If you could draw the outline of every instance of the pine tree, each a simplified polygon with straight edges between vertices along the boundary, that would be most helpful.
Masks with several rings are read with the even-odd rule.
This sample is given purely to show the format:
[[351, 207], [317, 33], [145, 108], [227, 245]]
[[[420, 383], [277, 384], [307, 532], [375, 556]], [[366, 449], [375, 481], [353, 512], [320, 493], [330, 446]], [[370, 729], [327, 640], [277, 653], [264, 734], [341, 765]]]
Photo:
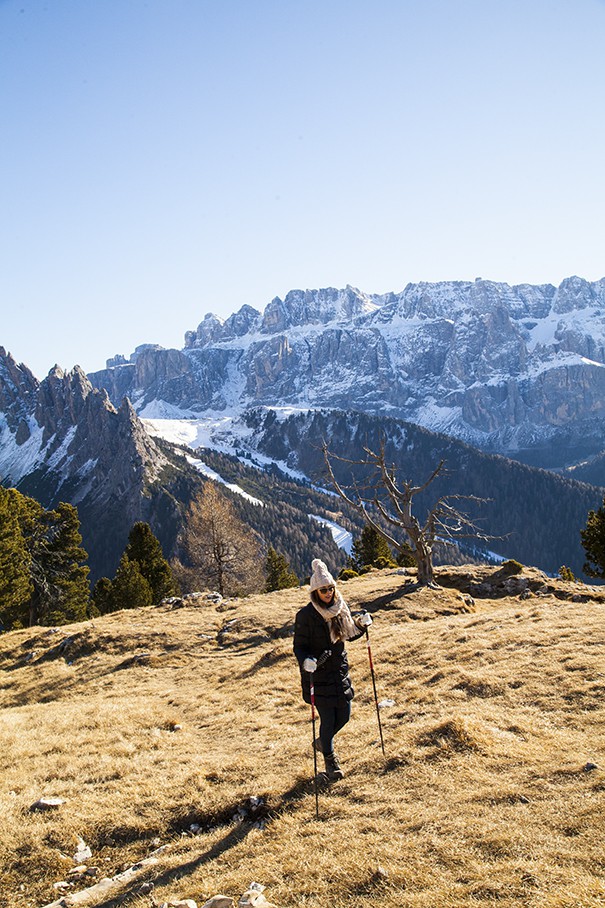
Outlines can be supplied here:
[[18, 546], [20, 557], [15, 556], [14, 565], [27, 564], [29, 594], [27, 600], [17, 597], [13, 602], [11, 624], [29, 625], [53, 623], [60, 624], [81, 620], [86, 617], [89, 600], [88, 568], [85, 564], [88, 555], [82, 547], [77, 510], [71, 505], [61, 502], [55, 510], [46, 510], [36, 500], [20, 494], [14, 490], [4, 490], [8, 492], [11, 511], [18, 524], [21, 540]]
[[92, 610], [99, 614], [105, 614], [116, 610], [115, 598], [114, 594], [112, 581], [106, 577], [101, 577], [95, 584], [92, 593]]
[[351, 561], [354, 569], [358, 571], [362, 568], [368, 566], [387, 566], [395, 564], [391, 550], [387, 542], [374, 527], [366, 524], [363, 529], [360, 537], [354, 541]]
[[397, 565], [404, 567], [416, 567], [416, 561], [411, 547], [408, 543], [404, 542], [400, 545], [400, 550], [397, 556], [396, 561]]
[[52, 514], [54, 529], [48, 548], [49, 562], [51, 562], [54, 579], [58, 592], [58, 599], [49, 610], [47, 617], [48, 623], [61, 624], [84, 620], [87, 616], [90, 594], [89, 579], [89, 568], [85, 563], [88, 556], [83, 548], [78, 514], [76, 508], [68, 503], [60, 503]]
[[28, 624], [29, 614], [29, 602], [33, 589], [29, 569], [30, 558], [18, 519], [21, 495], [16, 490], [0, 487], [0, 623], [6, 630]]
[[61, 624], [82, 620], [86, 617], [89, 601], [87, 554], [83, 548], [77, 510], [70, 504], [60, 503], [55, 510], [46, 510], [34, 499], [25, 496], [13, 489], [1, 489], [0, 494], [0, 617], [5, 626], [31, 626], [37, 624]]
[[265, 567], [266, 573], [266, 580], [265, 591], [269, 592], [298, 586], [298, 579], [295, 573], [291, 571], [289, 563], [285, 556], [276, 552], [274, 548], [270, 546], [268, 550]]
[[146, 522], [138, 522], [133, 525], [129, 535], [128, 543], [125, 549], [125, 553], [130, 561], [137, 562], [141, 574], [147, 581], [151, 589], [153, 604], [158, 604], [161, 600], [178, 592], [178, 588], [169, 564], [164, 558], [160, 543]]
[[51, 512], [45, 510], [35, 499], [25, 496], [20, 496], [17, 514], [21, 530], [28, 553], [30, 579], [32, 588], [27, 610], [27, 616], [24, 624], [31, 626], [41, 623], [45, 614], [49, 612], [50, 604], [58, 600], [58, 592], [52, 580], [48, 555], [49, 539], [52, 533]]
[[581, 541], [587, 557], [583, 570], [591, 578], [605, 578], [605, 496], [602, 505], [597, 511], [590, 510], [588, 514], [586, 528], [580, 531]]
[[125, 552], [121, 559], [114, 579], [111, 585], [111, 601], [113, 605], [113, 610], [149, 607], [153, 601], [153, 595], [151, 586], [147, 579], [142, 575], [138, 562], [130, 560]]

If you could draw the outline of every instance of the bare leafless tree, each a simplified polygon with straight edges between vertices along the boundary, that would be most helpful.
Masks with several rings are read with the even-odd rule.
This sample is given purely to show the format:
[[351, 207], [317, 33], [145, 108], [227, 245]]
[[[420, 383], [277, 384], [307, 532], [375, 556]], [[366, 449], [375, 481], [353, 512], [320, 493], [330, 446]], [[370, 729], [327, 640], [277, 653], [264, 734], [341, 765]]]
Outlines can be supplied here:
[[[385, 445], [382, 441], [377, 453], [364, 445], [365, 459], [357, 461], [348, 460], [332, 453], [324, 441], [322, 449], [329, 479], [338, 495], [361, 514], [367, 523], [371, 526], [399, 553], [403, 553], [409, 544], [417, 567], [419, 584], [435, 586], [433, 562], [433, 550], [437, 538], [452, 540], [465, 537], [486, 538], [469, 517], [459, 510], [456, 503], [462, 500], [480, 502], [485, 500], [470, 496], [453, 495], [439, 498], [429, 510], [424, 523], [420, 523], [412, 510], [414, 498], [425, 490], [441, 474], [445, 472], [445, 461], [441, 460], [423, 484], [418, 485], [407, 479], [400, 478], [394, 464], [389, 465], [386, 460]], [[370, 482], [362, 487], [354, 478], [351, 485], [346, 487], [335, 478], [333, 461], [369, 468]], [[385, 529], [385, 521], [392, 530]]]
[[182, 576], [188, 575], [189, 582], [195, 578], [203, 585], [219, 591], [223, 595], [240, 595], [258, 591], [264, 586], [263, 555], [257, 535], [238, 518], [231, 503], [217, 488], [213, 481], [207, 481], [199, 497], [192, 502], [184, 531], [181, 535], [180, 540], [186, 566]]

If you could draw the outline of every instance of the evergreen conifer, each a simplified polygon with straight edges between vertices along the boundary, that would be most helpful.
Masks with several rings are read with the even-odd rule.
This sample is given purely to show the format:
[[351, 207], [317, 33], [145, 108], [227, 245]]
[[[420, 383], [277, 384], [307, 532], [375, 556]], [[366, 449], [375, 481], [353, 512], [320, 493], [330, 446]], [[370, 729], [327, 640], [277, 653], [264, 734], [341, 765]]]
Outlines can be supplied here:
[[89, 579], [89, 568], [85, 563], [88, 555], [83, 548], [78, 514], [76, 508], [68, 503], [60, 503], [52, 514], [54, 529], [48, 547], [48, 554], [58, 593], [56, 600], [48, 610], [47, 621], [52, 624], [61, 624], [84, 620], [87, 615], [90, 594]]
[[46, 510], [34, 499], [16, 493], [16, 507], [15, 511], [27, 553], [27, 560], [31, 590], [27, 606], [21, 608], [21, 623], [30, 626], [38, 624], [61, 624], [81, 620], [86, 617], [89, 598], [88, 574], [90, 569], [84, 564], [88, 555], [82, 547], [77, 510], [70, 504], [60, 503], [55, 510]]
[[590, 578], [605, 578], [605, 496], [602, 505], [597, 511], [589, 510], [586, 527], [580, 531], [581, 541], [587, 557], [583, 569]]
[[91, 614], [105, 614], [116, 610], [112, 581], [106, 577], [102, 577], [94, 584], [91, 600]]
[[33, 587], [30, 577], [29, 566], [30, 559], [26, 544], [18, 520], [18, 513], [22, 496], [16, 490], [0, 487], [0, 620], [6, 630], [28, 624], [29, 612], [29, 602]]
[[374, 527], [366, 524], [363, 529], [360, 537], [353, 543], [351, 562], [354, 569], [358, 571], [362, 568], [368, 566], [377, 566], [384, 567], [396, 564], [389, 546], [385, 539], [380, 535]]
[[269, 592], [298, 586], [299, 581], [295, 573], [290, 570], [290, 566], [288, 560], [283, 554], [278, 553], [271, 545], [268, 550], [265, 567], [266, 573], [266, 582], [265, 591]]
[[153, 604], [153, 592], [150, 584], [141, 572], [138, 561], [130, 560], [125, 552], [121, 559], [111, 586], [111, 602], [113, 606], [112, 610], [148, 607]]
[[151, 590], [153, 604], [158, 604], [161, 600], [178, 592], [178, 588], [169, 564], [164, 558], [160, 543], [146, 522], [138, 522], [133, 525], [129, 535], [128, 543], [125, 549], [125, 553], [129, 560], [138, 564], [140, 572], [147, 582]]

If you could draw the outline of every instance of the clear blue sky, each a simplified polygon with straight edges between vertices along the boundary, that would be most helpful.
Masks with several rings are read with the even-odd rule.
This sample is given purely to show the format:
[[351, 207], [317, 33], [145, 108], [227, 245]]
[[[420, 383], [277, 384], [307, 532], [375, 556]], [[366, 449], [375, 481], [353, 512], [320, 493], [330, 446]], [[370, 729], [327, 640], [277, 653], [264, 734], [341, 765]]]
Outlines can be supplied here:
[[147, 342], [182, 348], [184, 335], [210, 311], [225, 317], [247, 303], [259, 309], [291, 289], [353, 285], [371, 294], [401, 290], [409, 281], [486, 278], [511, 283], [557, 283], [574, 273], [592, 281], [605, 276], [605, 2], [601, 0], [0, 0], [0, 343], [42, 379], [53, 365], [98, 370], [108, 357]]

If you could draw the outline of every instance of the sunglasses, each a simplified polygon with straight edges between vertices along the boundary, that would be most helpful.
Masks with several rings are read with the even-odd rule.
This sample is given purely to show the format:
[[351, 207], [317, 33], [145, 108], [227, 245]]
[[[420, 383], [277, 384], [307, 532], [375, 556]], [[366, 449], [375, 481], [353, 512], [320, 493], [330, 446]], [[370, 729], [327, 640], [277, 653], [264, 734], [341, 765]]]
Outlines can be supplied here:
[[318, 592], [325, 595], [329, 593], [334, 592], [335, 588], [334, 586], [330, 586], [328, 587], [322, 587], [318, 589]]

